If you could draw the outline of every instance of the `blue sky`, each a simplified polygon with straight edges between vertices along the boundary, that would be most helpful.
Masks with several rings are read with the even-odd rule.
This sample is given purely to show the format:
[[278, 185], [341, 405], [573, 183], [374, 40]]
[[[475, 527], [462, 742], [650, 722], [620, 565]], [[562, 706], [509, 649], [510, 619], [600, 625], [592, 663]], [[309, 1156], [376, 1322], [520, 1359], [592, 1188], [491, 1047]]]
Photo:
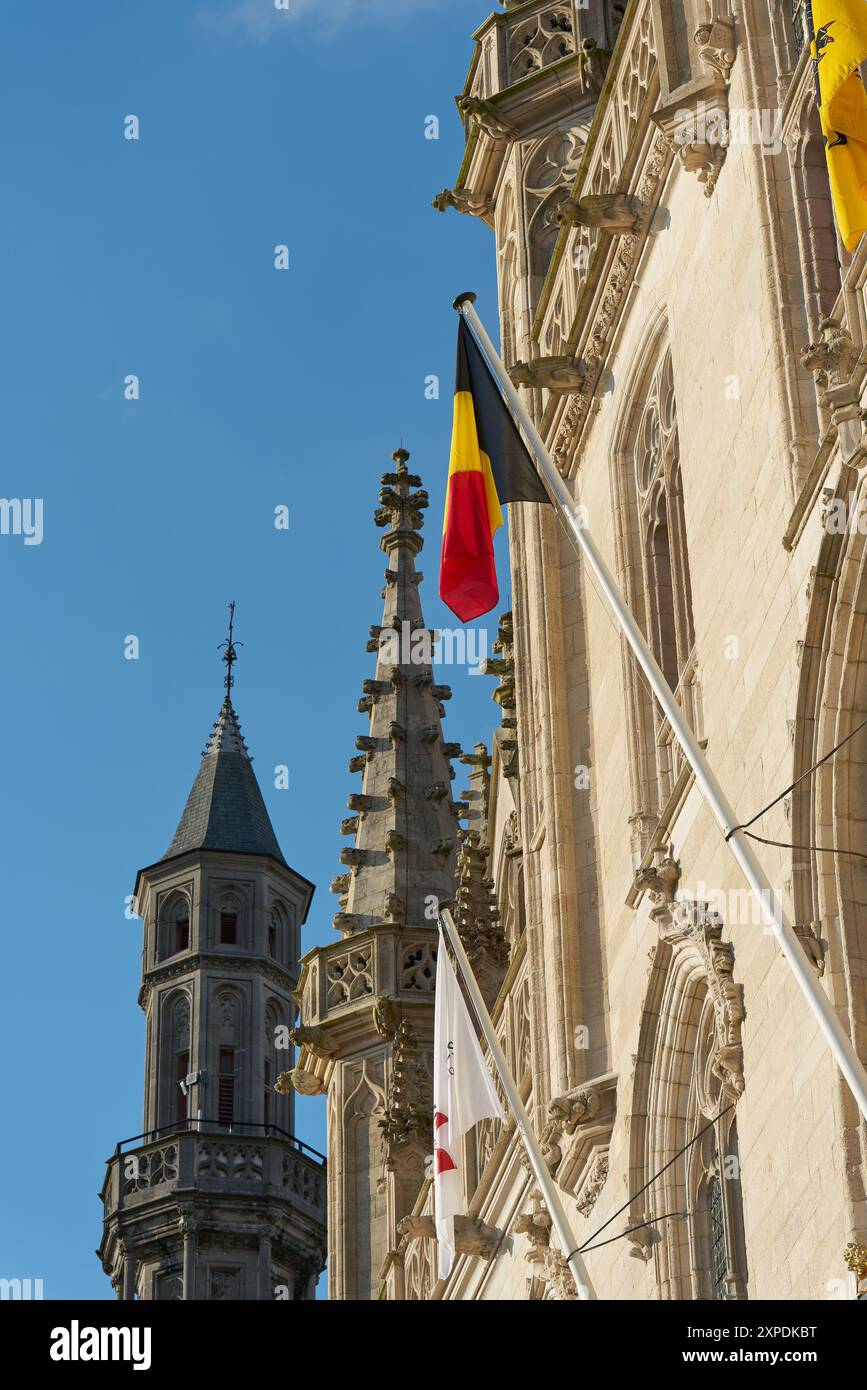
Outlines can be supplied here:
[[[117, 1140], [141, 1131], [144, 1018], [137, 1005], [141, 924], [123, 916], [137, 868], [159, 858], [170, 841], [221, 698], [220, 643], [230, 598], [238, 603], [236, 704], [285, 857], [317, 887], [304, 945], [332, 940], [330, 878], [338, 870], [339, 824], [356, 781], [346, 766], [364, 722], [355, 705], [374, 659], [364, 651], [368, 627], [380, 620], [383, 555], [372, 519], [380, 476], [402, 438], [432, 495], [421, 565], [426, 618], [431, 625], [455, 625], [435, 595], [453, 373], [456, 292], [475, 287], [488, 327], [496, 325], [493, 239], [482, 223], [429, 207], [434, 193], [455, 181], [463, 144], [454, 104], [472, 53], [469, 33], [487, 13], [463, 0], [344, 0], [323, 21], [311, 0], [278, 14], [272, 0], [44, 2], [4, 12], [5, 74], [0, 90], [4, 208], [0, 238], [4, 330], [0, 338], [0, 495], [45, 500], [42, 545], [0, 535], [3, 624], [0, 661], [4, 723], [0, 842], [4, 952], [2, 1019], [7, 1142], [2, 1146], [0, 1276], [43, 1279], [46, 1298], [111, 1296], [93, 1252], [100, 1238], [102, 1164]], [[497, 725], [491, 680], [442, 669], [454, 689], [446, 735], [469, 746]], [[299, 1104], [299, 1135], [324, 1147], [323, 1102]], [[499, 539], [502, 610], [510, 605], [503, 535]], [[273, 790], [273, 767], [290, 766], [290, 790]], [[273, 269], [275, 244], [289, 246], [290, 270]], [[274, 507], [290, 507], [289, 531], [273, 530]], [[441, 400], [424, 399], [427, 375], [441, 377]], [[123, 139], [125, 116], [139, 116], [140, 140]], [[441, 139], [424, 139], [425, 117], [439, 115]], [[140, 399], [124, 399], [124, 377], [139, 375]], [[139, 637], [140, 660], [124, 660], [124, 638]]]

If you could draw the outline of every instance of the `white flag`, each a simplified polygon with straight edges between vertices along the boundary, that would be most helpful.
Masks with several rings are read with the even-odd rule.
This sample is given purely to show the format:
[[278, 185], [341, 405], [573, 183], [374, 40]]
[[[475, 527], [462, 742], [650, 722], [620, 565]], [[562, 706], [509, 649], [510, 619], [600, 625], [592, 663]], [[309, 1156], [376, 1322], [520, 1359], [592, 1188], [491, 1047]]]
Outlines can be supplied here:
[[439, 1254], [439, 1278], [446, 1278], [450, 1272], [454, 1254], [454, 1215], [464, 1212], [464, 1179], [461, 1169], [459, 1140], [471, 1127], [484, 1118], [506, 1119], [488, 1070], [462, 994], [448, 958], [443, 934], [440, 929], [436, 979], [434, 1042], [434, 1173], [435, 1214]]

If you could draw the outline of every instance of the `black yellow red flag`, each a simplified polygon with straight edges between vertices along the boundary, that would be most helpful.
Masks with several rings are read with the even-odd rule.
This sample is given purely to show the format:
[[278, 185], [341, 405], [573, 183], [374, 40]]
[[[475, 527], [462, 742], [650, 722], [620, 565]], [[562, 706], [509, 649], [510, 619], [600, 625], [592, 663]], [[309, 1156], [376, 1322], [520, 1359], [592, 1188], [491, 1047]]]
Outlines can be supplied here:
[[467, 622], [493, 609], [499, 597], [492, 537], [503, 522], [502, 503], [521, 501], [545, 502], [550, 501], [512, 416], [463, 317], [459, 322], [452, 440], [444, 519], [440, 580], [440, 597], [462, 622]]
[[867, 57], [867, 0], [806, 0], [805, 8], [820, 121], [825, 141], [829, 179], [836, 218], [842, 240], [848, 251], [854, 251], [867, 227], [867, 94], [858, 70]]

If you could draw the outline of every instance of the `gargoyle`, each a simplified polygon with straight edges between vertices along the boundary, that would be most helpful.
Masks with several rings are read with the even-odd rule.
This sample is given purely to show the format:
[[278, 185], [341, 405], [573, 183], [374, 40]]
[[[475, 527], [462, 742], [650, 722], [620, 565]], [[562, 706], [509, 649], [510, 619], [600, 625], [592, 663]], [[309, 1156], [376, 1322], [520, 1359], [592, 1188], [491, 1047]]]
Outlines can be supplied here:
[[554, 217], [555, 221], [604, 231], [614, 235], [626, 235], [639, 233], [641, 226], [641, 207], [636, 198], [624, 193], [587, 195], [580, 199], [566, 199]]

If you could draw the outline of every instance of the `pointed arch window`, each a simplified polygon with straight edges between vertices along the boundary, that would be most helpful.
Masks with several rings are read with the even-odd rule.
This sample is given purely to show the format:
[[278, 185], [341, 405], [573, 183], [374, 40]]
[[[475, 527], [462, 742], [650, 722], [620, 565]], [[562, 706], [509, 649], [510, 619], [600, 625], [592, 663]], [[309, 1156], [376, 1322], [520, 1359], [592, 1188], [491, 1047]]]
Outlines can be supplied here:
[[[697, 735], [701, 737], [701, 711], [677, 412], [671, 353], [664, 341], [653, 351], [632, 398], [618, 452], [617, 509], [622, 519], [618, 543], [627, 596], [668, 683]], [[638, 859], [643, 855], [682, 766], [682, 755], [669, 724], [643, 678], [631, 653], [624, 647], [627, 695], [631, 727], [630, 764], [633, 806], [631, 820], [636, 832], [635, 849]]]
[[635, 462], [643, 553], [644, 583], [651, 647], [671, 687], [677, 689], [694, 646], [691, 583], [686, 541], [675, 400], [670, 351], [666, 352], [652, 382], [650, 395], [641, 418], [635, 450]]

